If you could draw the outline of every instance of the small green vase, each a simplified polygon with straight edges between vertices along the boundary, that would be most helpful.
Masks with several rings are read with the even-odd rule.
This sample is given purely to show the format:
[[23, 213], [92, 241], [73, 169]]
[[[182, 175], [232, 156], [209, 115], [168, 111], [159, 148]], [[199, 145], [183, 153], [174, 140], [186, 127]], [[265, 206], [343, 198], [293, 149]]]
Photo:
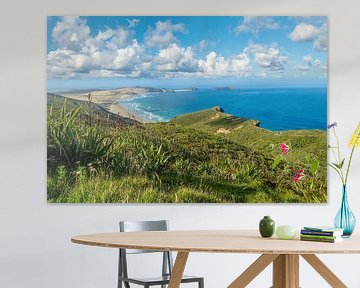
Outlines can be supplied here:
[[264, 217], [259, 223], [259, 231], [262, 237], [272, 237], [274, 233], [275, 229], [275, 223], [271, 218], [270, 216], [264, 216]]

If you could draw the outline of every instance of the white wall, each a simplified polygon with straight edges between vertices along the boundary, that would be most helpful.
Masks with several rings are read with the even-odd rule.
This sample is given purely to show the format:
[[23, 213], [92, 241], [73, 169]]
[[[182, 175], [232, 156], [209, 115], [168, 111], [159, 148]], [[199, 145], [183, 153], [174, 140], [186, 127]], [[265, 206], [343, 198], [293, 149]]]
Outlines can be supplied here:
[[[359, 119], [360, 95], [360, 42], [358, 30], [360, 26], [360, 2], [356, 0], [312, 0], [284, 1], [236, 0], [206, 1], [183, 0], [179, 1], [159, 0], [139, 1], [103, 0], [99, 1], [79, 0], [46, 1], [42, 0], [23, 1], [14, 0], [2, 2], [0, 20], [0, 128], [0, 287], [13, 288], [75, 288], [116, 287], [116, 250], [79, 246], [70, 243], [70, 236], [77, 234], [117, 230], [117, 220], [122, 219], [155, 219], [166, 218], [171, 221], [173, 229], [219, 229], [256, 228], [259, 219], [264, 215], [272, 215], [278, 224], [289, 223], [299, 227], [304, 224], [331, 224], [340, 202], [340, 184], [334, 173], [330, 173], [329, 204], [325, 205], [52, 205], [46, 203], [46, 73], [45, 68], [46, 16], [70, 14], [77, 15], [200, 15], [329, 15], [330, 35], [329, 120], [339, 122], [339, 132], [344, 146]], [[205, 276], [207, 288], [225, 288], [256, 256], [252, 255], [228, 255], [192, 254], [186, 272]], [[357, 274], [360, 255], [321, 256], [350, 287], [360, 287], [360, 278]], [[357, 152], [349, 185], [350, 202], [355, 213], [360, 220], [360, 151]], [[301, 270], [301, 287], [329, 287], [302, 261]], [[250, 287], [270, 287], [271, 271], [267, 269]], [[135, 259], [138, 268], [146, 269], [145, 264]]]

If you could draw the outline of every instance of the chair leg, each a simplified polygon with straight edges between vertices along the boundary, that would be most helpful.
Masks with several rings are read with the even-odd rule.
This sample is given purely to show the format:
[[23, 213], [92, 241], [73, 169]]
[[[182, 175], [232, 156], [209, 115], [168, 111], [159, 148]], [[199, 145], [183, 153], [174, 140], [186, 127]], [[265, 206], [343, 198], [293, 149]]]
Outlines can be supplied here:
[[200, 288], [204, 288], [204, 279], [200, 279], [198, 283], [198, 287]]
[[[167, 271], [168, 269], [168, 253], [170, 252], [163, 252], [163, 256], [162, 271], [162, 275], [163, 277], [168, 275]], [[162, 288], [166, 288], [166, 284], [162, 284], [161, 287]], [[169, 266], [170, 268], [170, 265]]]

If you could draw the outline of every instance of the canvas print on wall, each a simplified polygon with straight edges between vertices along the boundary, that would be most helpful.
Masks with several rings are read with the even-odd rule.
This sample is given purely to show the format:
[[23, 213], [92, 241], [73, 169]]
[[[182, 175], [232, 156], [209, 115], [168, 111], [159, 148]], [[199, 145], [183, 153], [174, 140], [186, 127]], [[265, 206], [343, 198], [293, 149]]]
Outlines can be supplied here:
[[47, 112], [47, 169], [48, 173], [47, 202], [91, 203], [322, 203], [327, 201], [326, 169], [327, 151], [327, 17], [226, 17], [120, 16], [84, 17], [52, 16], [47, 18]]

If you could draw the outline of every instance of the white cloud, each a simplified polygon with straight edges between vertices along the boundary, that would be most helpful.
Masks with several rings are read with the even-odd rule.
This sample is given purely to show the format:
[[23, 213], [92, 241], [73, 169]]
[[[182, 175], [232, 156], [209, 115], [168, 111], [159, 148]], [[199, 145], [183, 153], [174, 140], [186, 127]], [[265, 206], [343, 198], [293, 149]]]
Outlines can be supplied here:
[[90, 28], [87, 26], [86, 21], [78, 17], [62, 17], [53, 30], [53, 39], [59, 46], [59, 48], [48, 53], [47, 60], [48, 74], [49, 78], [67, 78], [88, 76], [95, 77], [135, 77], [146, 71], [144, 63], [148, 62], [144, 49], [136, 40], [132, 38], [133, 32], [120, 26], [117, 30], [109, 29], [100, 32], [95, 36], [90, 36]]
[[321, 60], [317, 59], [313, 61], [313, 65], [316, 67], [321, 70], [327, 70], [327, 66], [328, 65], [322, 64]]
[[88, 39], [90, 40], [94, 40], [97, 42], [94, 44], [98, 45], [111, 38], [112, 38], [115, 32], [113, 29], [108, 29], [104, 31], [99, 31], [96, 37]]
[[279, 48], [278, 48], [276, 44], [268, 45], [260, 44], [256, 44], [250, 43], [246, 49], [245, 47], [245, 52], [251, 54], [254, 58], [254, 62], [261, 67], [271, 71], [277, 71], [281, 72], [285, 70], [284, 66], [287, 61], [287, 57], [283, 55]]
[[180, 47], [176, 44], [172, 44], [167, 48], [159, 50], [158, 56], [154, 58], [157, 65], [157, 69], [161, 71], [176, 72], [185, 72], [189, 73], [198, 71], [199, 66], [197, 61], [194, 57], [194, 50], [190, 47], [184, 48]]
[[216, 52], [212, 51], [206, 56], [206, 60], [199, 60], [199, 65], [201, 69], [205, 76], [248, 76], [250, 72], [250, 60], [247, 54], [242, 53], [233, 57], [227, 59], [223, 57], [216, 54]]
[[259, 31], [264, 29], [271, 30], [276, 30], [280, 28], [280, 24], [276, 22], [273, 17], [263, 16], [244, 16], [242, 24], [238, 25], [235, 29], [236, 34], [238, 34], [242, 32], [250, 32], [254, 34], [258, 34]]
[[[95, 35], [91, 35], [89, 27], [84, 19], [76, 17], [68, 18], [64, 17], [59, 20], [53, 31], [53, 39], [58, 45], [57, 49], [48, 53], [47, 57], [48, 77], [53, 78], [111, 77], [157, 77], [161, 78], [182, 77], [241, 77], [265, 75], [270, 76], [275, 76], [284, 71], [287, 59], [282, 50], [275, 44], [268, 45], [251, 43], [244, 49], [226, 57], [212, 50], [203, 58], [199, 58], [196, 54], [208, 47], [208, 42], [204, 39], [194, 46], [182, 47], [174, 35], [175, 32], [186, 33], [184, 24], [173, 25], [170, 21], [157, 22], [154, 28], [149, 28], [145, 35], [146, 44], [139, 43], [135, 38], [135, 33], [128, 26], [115, 29], [110, 28], [100, 31]], [[310, 63], [313, 59], [308, 55], [303, 58]], [[155, 45], [152, 49], [148, 45]], [[320, 62], [319, 67], [324, 66]]]
[[107, 49], [114, 50], [126, 47], [126, 46], [131, 45], [133, 41], [132, 36], [133, 36], [133, 32], [122, 27], [120, 27], [115, 30], [111, 29], [110, 28], [104, 31], [99, 31], [95, 37], [89, 37], [81, 49], [86, 50], [90, 50], [88, 51], [94, 53], [97, 51], [103, 51]]
[[327, 69], [327, 65], [322, 64], [321, 60], [317, 59], [313, 60], [312, 56], [311, 55], [307, 55], [303, 57], [303, 61], [304, 61], [306, 65], [302, 64], [295, 66], [295, 69], [302, 71], [303, 73], [307, 72], [306, 73], [305, 75], [309, 73], [317, 73], [320, 71], [326, 71]]
[[313, 62], [314, 66], [319, 67], [321, 65], [321, 61], [318, 59], [314, 60], [314, 64]]
[[129, 45], [131, 45], [132, 41], [132, 35], [133, 35], [132, 31], [126, 29], [122, 27], [119, 27], [118, 29], [114, 31], [110, 40], [107, 45], [110, 49], [116, 49], [123, 48]]
[[297, 68], [302, 71], [309, 71], [310, 69], [311, 68], [307, 65], [298, 65]]
[[86, 25], [86, 21], [78, 17], [70, 16], [64, 16], [55, 26], [52, 32], [52, 37], [54, 41], [58, 44], [60, 48], [66, 48], [74, 50], [79, 50], [86, 41], [90, 36], [90, 28]]
[[316, 27], [314, 25], [310, 24], [300, 23], [302, 24], [298, 24], [290, 34], [289, 37], [292, 41], [296, 42], [305, 41], [311, 41], [315, 40], [320, 33], [320, 30]]
[[324, 23], [322, 26], [318, 27], [311, 24], [302, 23], [297, 25], [294, 29], [289, 35], [289, 37], [292, 41], [297, 42], [312, 41], [313, 43], [313, 47], [318, 51], [327, 51], [328, 42], [327, 35], [327, 23]]
[[328, 43], [327, 35], [320, 35], [314, 42], [313, 44], [315, 49], [319, 51], [327, 51]]
[[86, 73], [90, 71], [89, 67], [91, 62], [89, 61], [88, 57], [82, 54], [79, 54], [75, 51], [63, 49], [58, 49], [58, 50], [50, 52], [47, 57], [48, 61], [48, 75], [51, 77], [57, 76], [63, 78], [70, 78]]
[[199, 50], [202, 51], [209, 45], [209, 42], [206, 40], [201, 40], [198, 45]]
[[140, 22], [140, 20], [138, 19], [127, 19], [128, 25], [129, 28], [133, 28], [137, 26]]
[[289, 16], [288, 18], [293, 21], [294, 21], [298, 24], [302, 23], [311, 24], [318, 26], [320, 26], [327, 22], [327, 16]]
[[113, 64], [110, 68], [127, 72], [134, 70], [136, 64], [137, 64], [139, 55], [141, 55], [143, 51], [141, 47], [136, 43], [138, 42], [134, 42], [134, 44], [121, 49], [117, 49], [117, 54], [115, 58], [113, 60]]
[[306, 55], [303, 57], [303, 61], [307, 63], [311, 66], [312, 65], [312, 61], [313, 59], [311, 55]]
[[186, 29], [184, 24], [172, 24], [170, 20], [168, 20], [163, 22], [159, 21], [155, 24], [155, 28], [151, 27], [150, 26], [144, 35], [144, 41], [146, 46], [149, 47], [165, 48], [174, 43], [178, 43], [178, 39], [174, 35], [175, 32], [182, 33], [186, 33]]

